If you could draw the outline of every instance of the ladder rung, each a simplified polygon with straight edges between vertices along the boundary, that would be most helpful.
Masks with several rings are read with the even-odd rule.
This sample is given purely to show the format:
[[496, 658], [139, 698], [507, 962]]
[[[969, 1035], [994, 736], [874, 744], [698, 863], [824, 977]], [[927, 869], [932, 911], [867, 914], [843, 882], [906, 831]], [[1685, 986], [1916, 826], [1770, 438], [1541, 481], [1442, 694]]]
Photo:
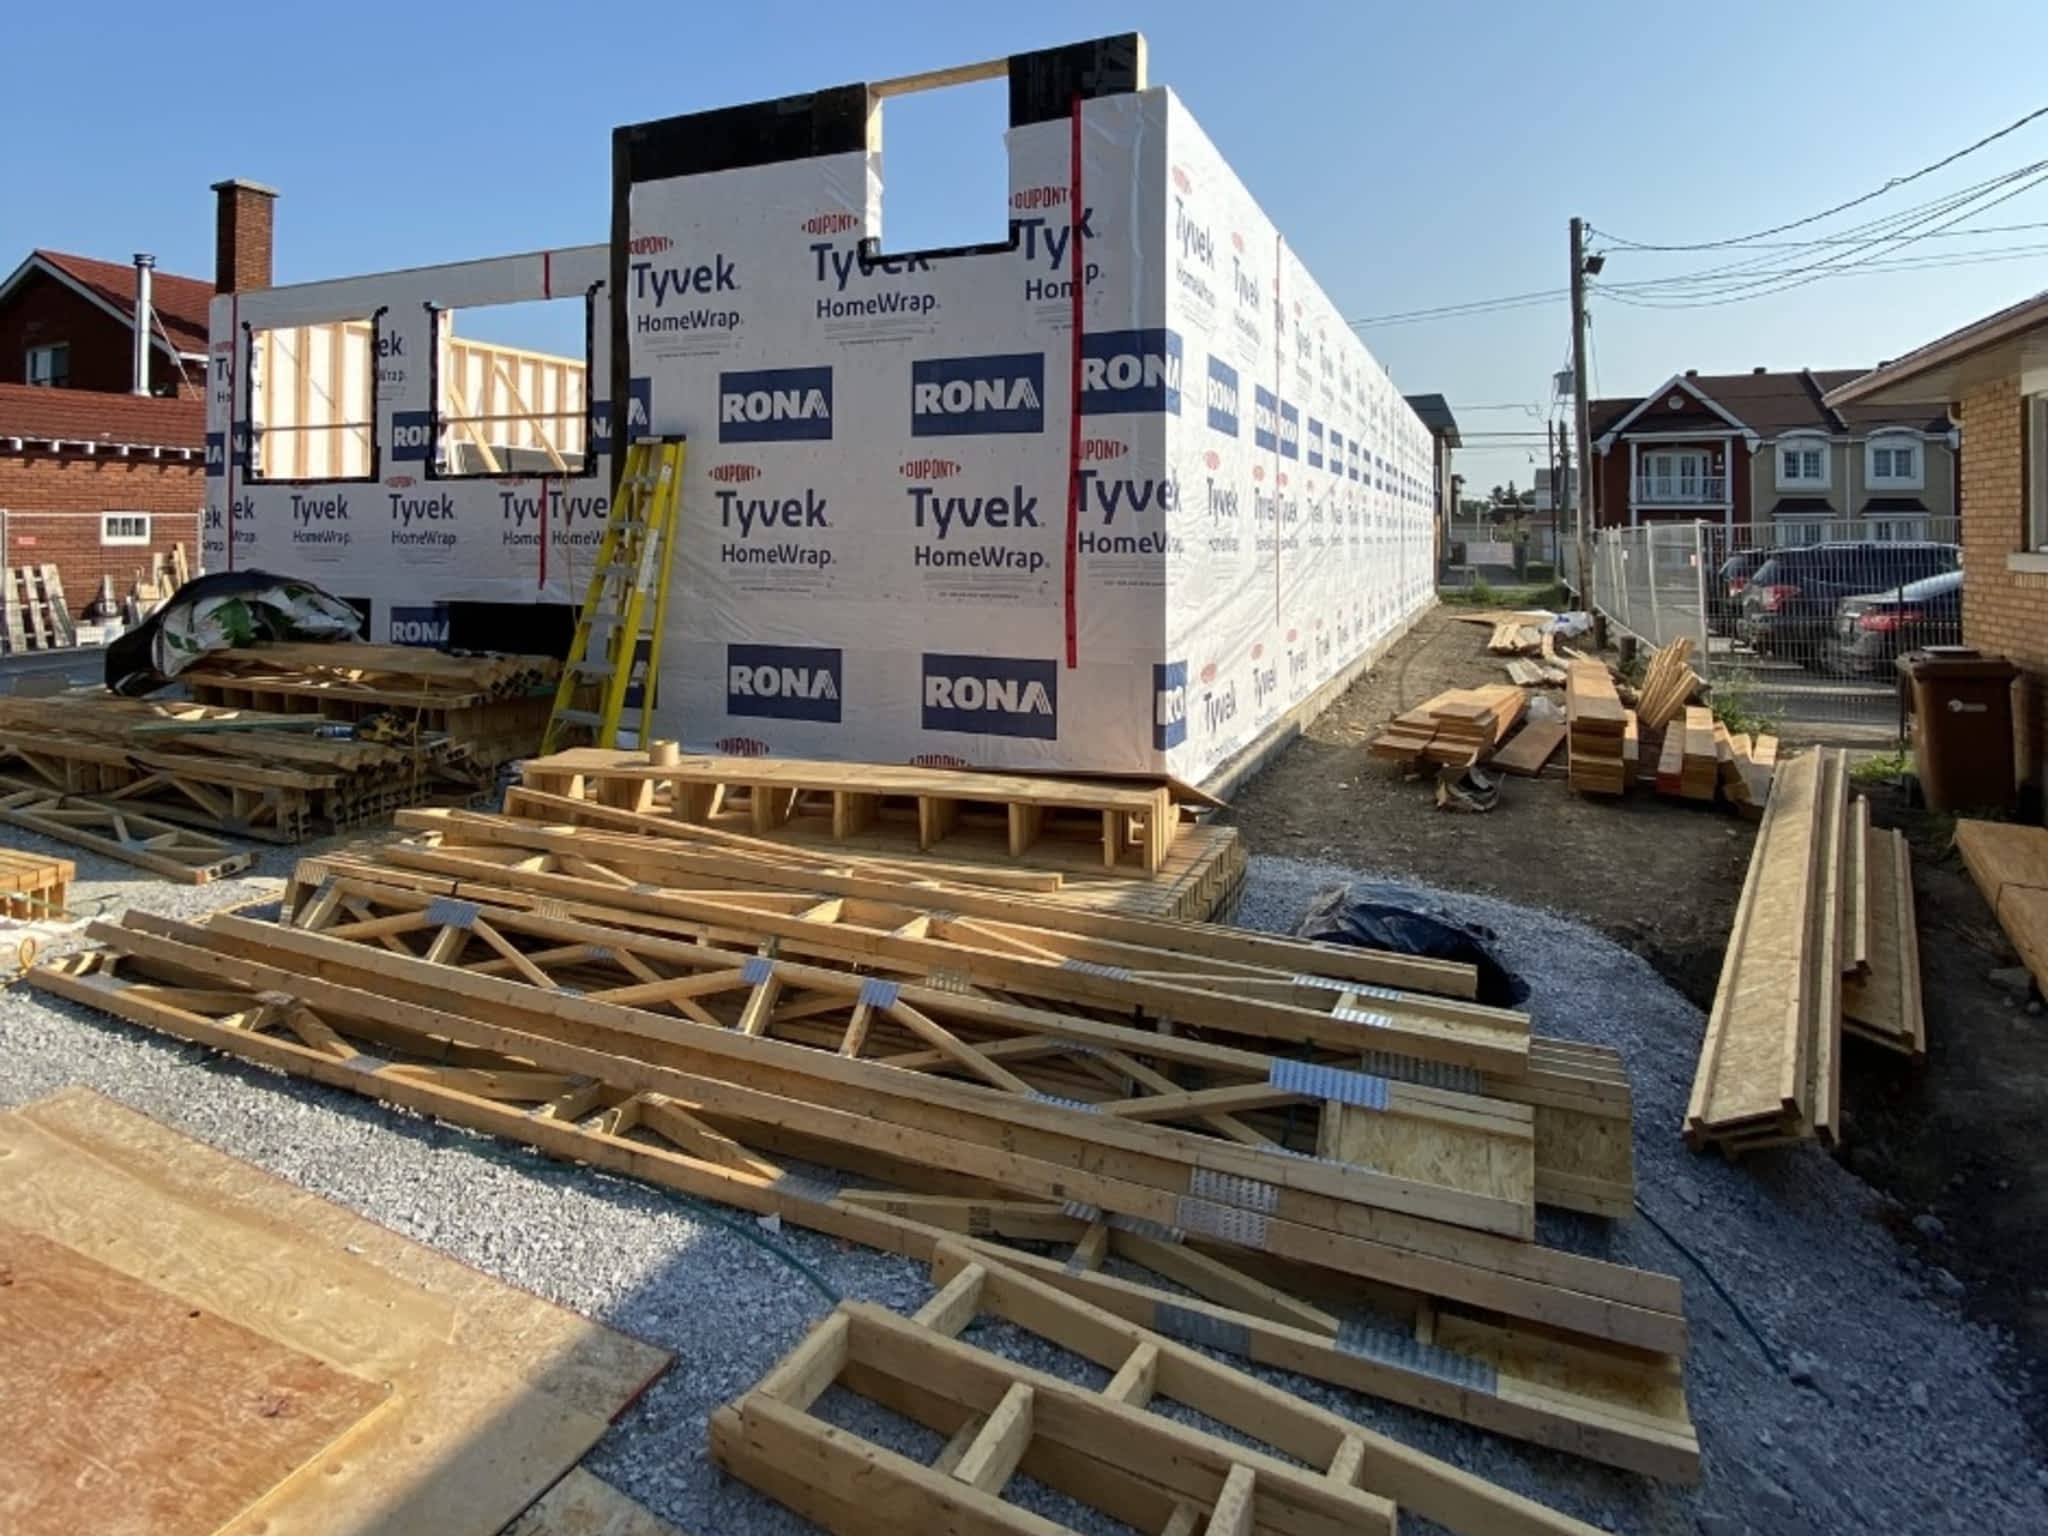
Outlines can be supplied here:
[[574, 709], [563, 709], [556, 712], [555, 718], [560, 721], [575, 724], [598, 726], [603, 723], [603, 717], [599, 712]]

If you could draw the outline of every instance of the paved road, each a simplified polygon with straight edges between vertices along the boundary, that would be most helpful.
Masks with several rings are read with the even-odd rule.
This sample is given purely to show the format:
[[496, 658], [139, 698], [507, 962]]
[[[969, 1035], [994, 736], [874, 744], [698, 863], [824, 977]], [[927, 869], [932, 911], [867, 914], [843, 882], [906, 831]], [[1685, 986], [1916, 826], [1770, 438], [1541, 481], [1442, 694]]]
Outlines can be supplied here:
[[104, 679], [104, 646], [83, 646], [60, 651], [19, 653], [0, 658], [0, 696], [22, 693], [42, 693], [61, 690], [65, 687], [100, 682]]

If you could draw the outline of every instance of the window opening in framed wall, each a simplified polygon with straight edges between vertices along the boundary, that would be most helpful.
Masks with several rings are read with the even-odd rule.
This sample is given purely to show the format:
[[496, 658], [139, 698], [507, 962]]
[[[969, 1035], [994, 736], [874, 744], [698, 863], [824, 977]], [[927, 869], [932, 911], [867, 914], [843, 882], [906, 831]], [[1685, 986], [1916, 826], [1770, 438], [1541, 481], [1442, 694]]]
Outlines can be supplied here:
[[578, 296], [436, 310], [432, 476], [448, 478], [521, 475], [582, 476], [595, 467], [589, 448], [592, 329], [589, 297]]
[[24, 353], [24, 382], [30, 386], [58, 388], [69, 387], [69, 347], [67, 342], [27, 347]]
[[[894, 254], [1000, 248], [1011, 240], [1013, 219], [1044, 219], [1064, 241], [1070, 216], [1063, 188], [1020, 189], [1013, 208], [1007, 138], [1010, 106], [1007, 67], [993, 60], [986, 75], [944, 71], [924, 85], [915, 76], [898, 90], [889, 84], [871, 106], [868, 133], [870, 151], [880, 154], [879, 238], [872, 253], [883, 260]], [[849, 253], [858, 231], [844, 238]]]
[[106, 512], [102, 514], [100, 543], [104, 546], [147, 546], [151, 541], [151, 514], [136, 512]]
[[378, 327], [373, 317], [248, 330], [246, 411], [249, 424], [248, 478], [254, 481], [332, 481], [372, 479], [376, 473], [375, 416]]

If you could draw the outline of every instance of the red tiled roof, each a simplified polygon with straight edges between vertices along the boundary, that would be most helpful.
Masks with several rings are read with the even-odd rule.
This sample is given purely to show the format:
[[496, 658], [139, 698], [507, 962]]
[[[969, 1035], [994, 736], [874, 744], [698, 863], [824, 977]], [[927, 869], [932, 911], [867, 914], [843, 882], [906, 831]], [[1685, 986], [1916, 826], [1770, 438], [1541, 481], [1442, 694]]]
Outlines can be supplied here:
[[[216, 290], [211, 282], [158, 270], [152, 277], [152, 306], [171, 341], [181, 352], [206, 353], [208, 340], [208, 306]], [[132, 324], [136, 280], [134, 266], [37, 248], [32, 254], [115, 308]]]
[[118, 393], [0, 384], [0, 440], [11, 438], [73, 442], [86, 441], [148, 447], [203, 449], [205, 438], [205, 402], [199, 398], [170, 399]]

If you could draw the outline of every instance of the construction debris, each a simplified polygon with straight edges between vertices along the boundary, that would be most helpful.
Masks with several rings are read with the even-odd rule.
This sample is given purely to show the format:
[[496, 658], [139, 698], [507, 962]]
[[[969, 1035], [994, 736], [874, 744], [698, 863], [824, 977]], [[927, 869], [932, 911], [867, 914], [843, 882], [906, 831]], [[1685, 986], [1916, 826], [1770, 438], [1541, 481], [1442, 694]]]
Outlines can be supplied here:
[[1980, 892], [2039, 988], [2048, 989], [2048, 828], [1964, 819], [1955, 824], [1955, 845]]
[[1400, 760], [1411, 766], [1421, 762], [1461, 767], [1484, 761], [1520, 720], [1527, 706], [1527, 697], [1518, 686], [1494, 685], [1476, 688], [1449, 690], [1398, 716], [1370, 745], [1373, 755]]
[[1516, 659], [1505, 663], [1505, 669], [1513, 683], [1523, 687], [1563, 687], [1568, 679], [1565, 667], [1553, 663]]
[[1497, 803], [1499, 794], [1498, 781], [1475, 767], [1461, 768], [1447, 765], [1439, 769], [1436, 791], [1437, 809], [1459, 812], [1480, 813], [1491, 811]]

